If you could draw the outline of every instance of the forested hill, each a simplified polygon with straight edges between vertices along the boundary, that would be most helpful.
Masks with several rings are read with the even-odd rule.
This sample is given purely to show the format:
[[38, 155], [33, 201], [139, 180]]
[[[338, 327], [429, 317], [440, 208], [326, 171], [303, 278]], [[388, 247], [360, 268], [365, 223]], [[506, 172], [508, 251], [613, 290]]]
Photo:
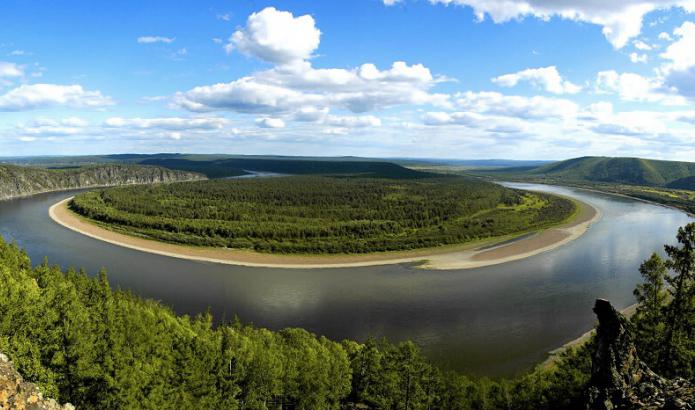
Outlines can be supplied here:
[[116, 164], [81, 167], [73, 167], [61, 169], [49, 169], [7, 165], [0, 165], [0, 200], [30, 195], [43, 192], [70, 189], [133, 184], [142, 184], [205, 179], [203, 175], [190, 172], [166, 169], [161, 167]]
[[695, 163], [685, 162], [652, 160], [639, 158], [582, 157], [554, 163], [535, 168], [514, 170], [510, 169], [497, 171], [503, 173], [513, 171], [522, 175], [537, 177], [545, 177], [567, 181], [612, 183], [664, 187], [682, 189], [695, 189]]
[[[1, 160], [11, 164], [33, 166], [46, 168], [51, 167], [82, 166], [108, 164], [152, 165], [173, 169], [201, 173], [210, 178], [222, 178], [239, 176], [254, 172], [266, 172], [297, 175], [318, 175], [351, 176], [409, 179], [431, 177], [431, 173], [417, 171], [405, 167], [397, 161], [356, 157], [317, 157], [244, 155], [161, 153], [159, 154], [123, 154], [88, 156], [6, 158]], [[408, 164], [422, 164], [411, 160]]]
[[173, 169], [183, 170], [203, 173], [210, 178], [214, 178], [243, 175], [251, 171], [298, 175], [337, 175], [390, 178], [400, 178], [407, 179], [429, 177], [433, 174], [412, 170], [390, 162], [372, 161], [322, 160], [254, 158], [236, 158], [205, 160], [197, 160], [177, 158], [149, 158], [141, 161], [141, 164], [155, 165]]

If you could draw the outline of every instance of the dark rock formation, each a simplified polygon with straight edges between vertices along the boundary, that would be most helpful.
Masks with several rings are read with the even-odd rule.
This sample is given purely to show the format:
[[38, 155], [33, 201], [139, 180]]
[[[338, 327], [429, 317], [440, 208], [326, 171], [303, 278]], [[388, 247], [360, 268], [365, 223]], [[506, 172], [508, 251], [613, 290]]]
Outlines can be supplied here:
[[592, 410], [631, 409], [695, 409], [695, 387], [682, 379], [668, 380], [651, 371], [646, 364], [639, 359], [633, 340], [629, 321], [606, 300], [597, 298], [594, 309], [599, 321], [596, 336], [596, 345], [592, 360], [592, 371], [587, 408]]
[[197, 180], [206, 179], [203, 175], [191, 172], [174, 170], [151, 166], [112, 164], [106, 164], [70, 169], [51, 170], [47, 169], [8, 165], [0, 165], [0, 200], [32, 195], [44, 192], [84, 188], [133, 184], [163, 183], [190, 180]]
[[22, 377], [14, 368], [12, 364], [5, 355], [0, 354], [0, 410], [74, 410], [73, 406], [69, 404], [61, 405], [51, 399], [45, 399], [39, 390], [35, 385], [24, 381]]

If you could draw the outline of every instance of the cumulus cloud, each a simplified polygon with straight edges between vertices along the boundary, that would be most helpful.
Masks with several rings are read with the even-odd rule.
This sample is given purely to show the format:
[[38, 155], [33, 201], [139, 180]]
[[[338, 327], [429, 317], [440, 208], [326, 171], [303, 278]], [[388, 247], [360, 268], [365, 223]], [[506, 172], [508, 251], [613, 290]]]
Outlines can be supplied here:
[[8, 62], [4, 62], [0, 61], [0, 78], [11, 78], [20, 77], [24, 75], [24, 71], [22, 67], [16, 64]]
[[563, 79], [555, 66], [549, 66], [547, 67], [526, 69], [515, 73], [507, 74], [491, 79], [494, 83], [503, 87], [514, 87], [520, 82], [528, 82], [535, 87], [543, 89], [548, 92], [556, 94], [574, 94], [580, 91], [581, 87]]
[[145, 44], [162, 43], [169, 44], [174, 42], [175, 38], [160, 36], [142, 36], [137, 38], [137, 42], [141, 44]]
[[23, 135], [28, 135], [44, 137], [49, 136], [62, 136], [75, 135], [83, 132], [85, 127], [89, 125], [88, 121], [78, 117], [70, 117], [62, 119], [38, 118], [17, 127]]
[[648, 56], [645, 54], [639, 54], [635, 52], [632, 52], [629, 56], [631, 62], [636, 63], [647, 63], [648, 61]]
[[659, 39], [663, 41], [669, 41], [667, 42], [673, 41], [673, 39], [669, 33], [665, 32], [661, 32], [658, 36]]
[[678, 71], [687, 70], [695, 65], [695, 23], [689, 21], [684, 23], [679, 27], [674, 30], [674, 35], [677, 40], [668, 46], [665, 51], [660, 57], [670, 61], [670, 68]]
[[433, 94], [429, 91], [437, 82], [428, 69], [420, 64], [410, 65], [403, 62], [395, 62], [390, 69], [380, 70], [370, 63], [354, 69], [315, 69], [307, 61], [289, 66], [280, 66], [245, 77], [231, 82], [197, 87], [186, 92], [178, 93], [174, 98], [174, 104], [189, 110], [201, 112], [223, 110], [247, 113], [262, 113], [297, 112], [308, 107], [315, 110], [337, 107], [359, 113], [402, 104], [423, 104], [446, 105], [449, 97], [443, 94]]
[[653, 78], [647, 78], [635, 73], [619, 73], [614, 70], [606, 70], [598, 73], [596, 81], [596, 90], [598, 93], [611, 94], [617, 94], [623, 101], [661, 103], [667, 105], [682, 105], [686, 103], [683, 98], [670, 91], [659, 79]]
[[456, 94], [454, 100], [457, 107], [462, 108], [469, 112], [514, 117], [525, 119], [562, 119], [574, 117], [578, 110], [577, 104], [567, 99], [545, 97], [541, 96], [526, 97], [522, 96], [506, 95], [496, 92], [475, 92], [469, 91]]
[[691, 99], [695, 99], [695, 23], [688, 21], [675, 29], [673, 33], [674, 40], [660, 56], [667, 61], [660, 69], [661, 75], [663, 76], [665, 85], [678, 91], [678, 93]]
[[102, 95], [100, 91], [94, 91], [86, 90], [80, 85], [33, 84], [17, 87], [0, 96], [0, 111], [21, 111], [58, 106], [83, 107], [93, 108], [96, 107], [101, 107], [113, 104], [112, 98]]
[[[275, 65], [271, 68], [229, 82], [199, 86], [187, 91], [176, 93], [171, 101], [173, 106], [196, 112], [229, 111], [264, 115], [262, 119], [268, 117], [279, 117], [312, 122], [329, 121], [328, 113], [333, 109], [347, 110], [357, 114], [404, 104], [447, 106], [449, 102], [449, 95], [432, 93], [431, 88], [445, 79], [433, 76], [429, 69], [421, 64], [409, 64], [403, 61], [395, 61], [389, 68], [379, 69], [375, 64], [367, 63], [354, 68], [315, 68], [309, 61], [319, 46], [321, 33], [310, 15], [295, 16], [291, 13], [268, 7], [248, 17], [246, 25], [231, 36], [228, 50], [235, 49]], [[374, 117], [367, 122], [374, 125]]]
[[633, 43], [634, 46], [637, 50], [646, 51], [652, 50], [653, 47], [650, 45], [641, 40], [637, 40], [633, 41]]
[[264, 117], [265, 118], [260, 118], [255, 121], [257, 125], [262, 128], [271, 128], [275, 129], [284, 128], [286, 124], [282, 119], [278, 118]]
[[[601, 26], [603, 34], [615, 48], [622, 48], [633, 38], [641, 33], [644, 16], [652, 11], [673, 8], [681, 8], [688, 12], [695, 12], [695, 0], [643, 0], [597, 1], [571, 0], [560, 1], [554, 0], [429, 0], [432, 4], [455, 5], [471, 7], [479, 20], [483, 20], [488, 16], [496, 23], [502, 23], [527, 17], [534, 17], [545, 20], [555, 17], [575, 21], [586, 22]], [[395, 3], [395, 0], [383, 0], [386, 5]]]
[[285, 64], [309, 59], [314, 51], [318, 48], [321, 34], [320, 30], [316, 28], [314, 19], [309, 15], [295, 17], [291, 12], [277, 10], [273, 7], [267, 7], [261, 11], [250, 15], [244, 28], [234, 32], [226, 46], [226, 51], [231, 52], [234, 48], [246, 55], [252, 56], [274, 64]]

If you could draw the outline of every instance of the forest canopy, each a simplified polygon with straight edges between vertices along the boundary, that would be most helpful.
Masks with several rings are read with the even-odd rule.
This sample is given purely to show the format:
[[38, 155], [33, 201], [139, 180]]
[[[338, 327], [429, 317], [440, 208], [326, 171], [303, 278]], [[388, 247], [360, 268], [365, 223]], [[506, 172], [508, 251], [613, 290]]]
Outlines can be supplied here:
[[576, 210], [574, 203], [569, 200], [551, 195], [514, 190], [491, 183], [465, 177], [448, 177], [404, 180], [398, 179], [293, 176], [273, 178], [235, 179], [104, 189], [78, 195], [70, 203], [70, 208], [75, 212], [113, 230], [166, 242], [200, 246], [251, 249], [263, 252], [288, 253], [359, 253], [413, 249], [463, 243], [484, 239], [528, 232], [559, 223], [569, 218]]

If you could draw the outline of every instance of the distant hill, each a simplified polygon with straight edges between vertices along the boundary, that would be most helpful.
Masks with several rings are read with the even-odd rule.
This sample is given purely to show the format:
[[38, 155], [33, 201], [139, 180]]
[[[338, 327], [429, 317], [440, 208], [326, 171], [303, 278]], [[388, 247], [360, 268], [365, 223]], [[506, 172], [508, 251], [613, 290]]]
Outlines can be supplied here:
[[279, 159], [270, 159], [251, 157], [238, 158], [205, 160], [197, 160], [174, 158], [152, 158], [141, 160], [139, 164], [154, 165], [172, 169], [203, 173], [210, 178], [217, 178], [243, 175], [250, 171], [270, 172], [295, 175], [336, 175], [408, 179], [429, 177], [433, 174], [409, 169], [393, 163], [376, 161], [318, 160], [291, 159], [287, 158]]
[[601, 157], [580, 157], [532, 168], [510, 168], [498, 170], [499, 173], [510, 174], [514, 173], [534, 177], [545, 177], [559, 180], [589, 182], [615, 183], [633, 185], [654, 186], [687, 189], [693, 189], [695, 185], [695, 163], [670, 161], [652, 160], [639, 158]]

